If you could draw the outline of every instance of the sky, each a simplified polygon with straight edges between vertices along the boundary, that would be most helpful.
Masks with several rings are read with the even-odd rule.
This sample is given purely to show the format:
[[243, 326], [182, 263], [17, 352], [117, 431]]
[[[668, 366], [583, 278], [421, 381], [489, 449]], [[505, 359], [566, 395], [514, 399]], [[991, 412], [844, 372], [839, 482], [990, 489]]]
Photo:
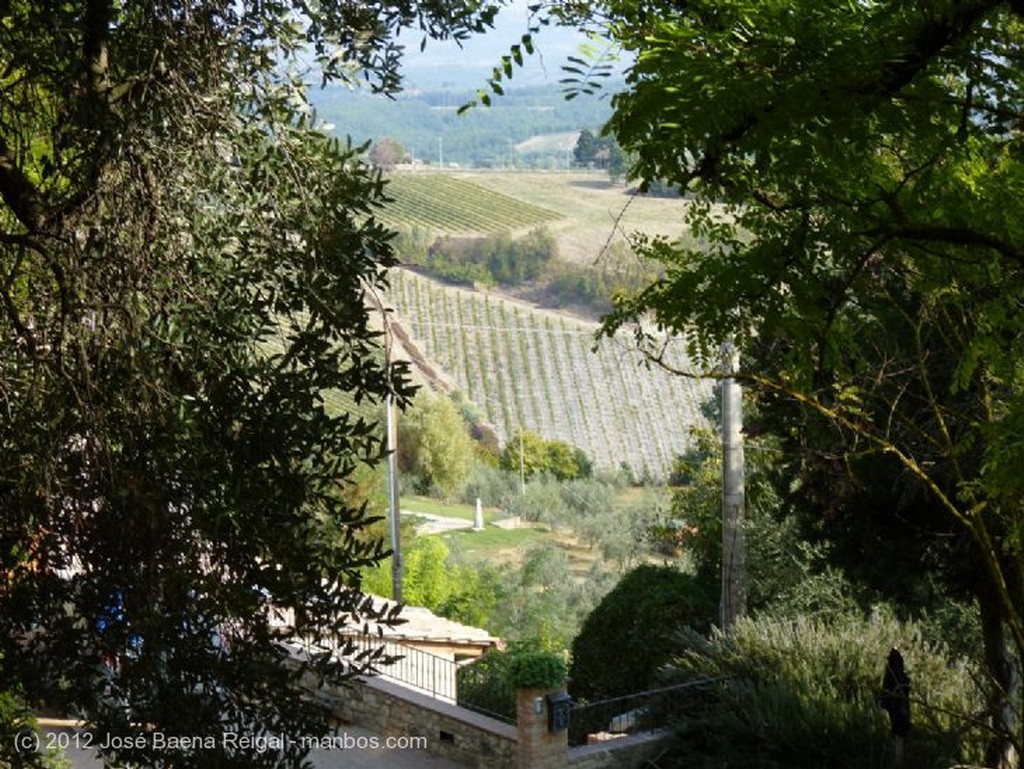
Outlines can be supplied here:
[[[499, 14], [495, 29], [483, 35], [474, 37], [463, 43], [462, 47], [451, 41], [428, 41], [425, 51], [419, 52], [420, 37], [409, 36], [404, 67], [407, 88], [436, 88], [445, 86], [481, 88], [512, 44], [519, 43], [530, 25], [528, 5], [535, 0], [515, 0]], [[510, 85], [534, 85], [542, 83], [556, 83], [561, 76], [560, 68], [568, 56], [577, 53], [587, 39], [575, 30], [551, 27], [545, 27], [535, 36], [536, 50], [533, 56], [524, 54], [524, 67], [515, 69]]]

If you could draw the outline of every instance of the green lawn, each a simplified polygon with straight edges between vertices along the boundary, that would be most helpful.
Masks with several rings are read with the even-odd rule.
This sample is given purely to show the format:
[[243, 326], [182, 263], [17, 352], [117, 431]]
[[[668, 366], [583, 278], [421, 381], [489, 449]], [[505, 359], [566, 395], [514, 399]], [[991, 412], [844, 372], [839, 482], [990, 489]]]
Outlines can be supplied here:
[[570, 571], [575, 578], [585, 579], [595, 560], [601, 557], [599, 549], [591, 550], [581, 545], [571, 536], [563, 532], [556, 533], [544, 528], [529, 528], [507, 529], [490, 526], [481, 531], [459, 530], [437, 535], [443, 537], [451, 550], [472, 560], [477, 560], [492, 564], [521, 564], [524, 556], [529, 549], [544, 542], [553, 543], [565, 552], [569, 559]]
[[[471, 521], [475, 521], [475, 506], [461, 503], [447, 503], [421, 496], [409, 496], [400, 498], [400, 509], [410, 512], [454, 518]], [[489, 524], [496, 520], [506, 517], [498, 508], [484, 507], [483, 512], [485, 524]]]
[[536, 528], [505, 529], [490, 526], [481, 531], [459, 530], [442, 535], [453, 551], [493, 561], [518, 561], [522, 551], [525, 547], [548, 537], [549, 533], [545, 530]]

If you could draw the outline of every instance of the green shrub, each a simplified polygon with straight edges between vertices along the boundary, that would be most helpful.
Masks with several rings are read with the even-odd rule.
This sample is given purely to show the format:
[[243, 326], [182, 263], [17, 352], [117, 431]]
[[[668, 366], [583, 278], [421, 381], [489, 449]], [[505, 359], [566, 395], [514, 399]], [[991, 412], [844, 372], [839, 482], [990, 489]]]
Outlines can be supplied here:
[[500, 469], [485, 462], [476, 462], [458, 501], [468, 504], [474, 504], [479, 497], [485, 506], [497, 506], [508, 500], [517, 498], [520, 494], [518, 474], [514, 474]]
[[566, 681], [567, 671], [564, 660], [558, 655], [552, 652], [544, 651], [530, 651], [516, 654], [511, 657], [508, 671], [510, 681], [517, 689], [524, 688], [548, 688], [562, 685]]
[[567, 669], [562, 655], [544, 648], [543, 640], [535, 639], [521, 642], [504, 651], [491, 650], [470, 665], [463, 666], [457, 673], [458, 705], [512, 720], [516, 719], [516, 693], [519, 688], [548, 688], [563, 684], [566, 679]]
[[876, 702], [889, 648], [899, 647], [912, 680], [911, 705], [914, 726], [905, 746], [904, 767], [945, 767], [978, 759], [983, 741], [970, 724], [970, 715], [984, 706], [971, 668], [961, 660], [951, 659], [944, 648], [923, 642], [917, 626], [902, 624], [887, 616], [864, 620], [849, 617], [828, 623], [807, 619], [765, 619], [741, 621], [730, 636], [715, 634], [709, 639], [694, 633], [682, 634], [677, 641], [681, 650], [671, 666], [670, 682], [713, 676], [729, 677], [679, 728], [679, 744], [673, 752], [677, 766], [698, 769], [728, 766], [795, 768], [880, 769], [893, 764], [893, 743], [887, 716]]
[[570, 690], [574, 698], [592, 701], [616, 697], [641, 691], [653, 685], [659, 670], [677, 651], [676, 634], [681, 625], [692, 625], [704, 630], [708, 628], [714, 614], [714, 600], [705, 594], [694, 577], [669, 567], [643, 565], [628, 573], [604, 598], [587, 618], [572, 645], [572, 663], [570, 671]]

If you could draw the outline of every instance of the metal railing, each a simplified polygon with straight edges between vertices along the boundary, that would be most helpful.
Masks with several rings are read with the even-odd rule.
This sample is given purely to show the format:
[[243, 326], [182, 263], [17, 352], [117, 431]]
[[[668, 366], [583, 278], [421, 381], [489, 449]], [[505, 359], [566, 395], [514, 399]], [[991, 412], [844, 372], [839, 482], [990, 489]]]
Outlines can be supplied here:
[[516, 691], [501, 673], [486, 663], [489, 655], [485, 655], [477, 664], [464, 664], [458, 672], [458, 705], [511, 725], [516, 725]]
[[593, 702], [573, 702], [570, 713], [569, 742], [570, 746], [584, 745], [592, 742], [613, 739], [622, 735], [654, 731], [668, 727], [675, 721], [704, 707], [709, 697], [726, 677], [698, 679], [684, 683]]
[[333, 649], [341, 657], [367, 667], [367, 672], [385, 679], [411, 688], [443, 701], [455, 704], [457, 691], [456, 676], [458, 665], [454, 660], [444, 657], [391, 640], [372, 635], [354, 633], [340, 635]]
[[381, 678], [412, 689], [436, 699], [467, 709], [506, 723], [515, 724], [514, 705], [511, 717], [505, 712], [488, 708], [489, 702], [474, 703], [472, 696], [466, 701], [458, 698], [458, 682], [460, 669], [464, 674], [474, 660], [460, 662], [372, 634], [354, 633], [342, 633], [332, 640], [321, 638], [315, 641], [308, 639], [294, 645], [296, 649], [306, 653], [330, 652], [351, 665], [352, 670]]

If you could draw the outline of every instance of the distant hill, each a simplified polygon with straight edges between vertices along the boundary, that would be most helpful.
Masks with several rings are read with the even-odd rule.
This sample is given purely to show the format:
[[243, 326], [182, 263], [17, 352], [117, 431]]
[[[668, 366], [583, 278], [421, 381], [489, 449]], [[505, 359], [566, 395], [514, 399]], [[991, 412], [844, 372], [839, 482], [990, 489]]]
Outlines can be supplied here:
[[577, 129], [572, 131], [537, 135], [515, 145], [516, 152], [524, 155], [560, 153], [568, 157], [565, 153], [571, 153], [576, 146], [582, 129]]
[[453, 177], [556, 214], [544, 227], [558, 240], [559, 259], [600, 270], [608, 265], [608, 251], [628, 251], [628, 239], [634, 231], [676, 239], [687, 238], [684, 216], [687, 203], [684, 199], [636, 195], [634, 190], [609, 180], [606, 172], [575, 170], [570, 172], [558, 171], [468, 171], [452, 173]]
[[583, 129], [599, 130], [611, 115], [609, 100], [583, 96], [567, 102], [557, 83], [529, 87], [509, 86], [505, 96], [495, 99], [491, 107], [479, 106], [459, 115], [458, 108], [473, 98], [474, 91], [461, 89], [419, 90], [400, 94], [394, 99], [336, 87], [315, 91], [311, 96], [319, 116], [333, 126], [333, 132], [340, 136], [350, 136], [356, 143], [387, 137], [397, 140], [420, 162], [436, 165], [493, 168], [529, 165], [544, 168], [566, 168], [565, 148], [552, 148], [524, 156], [515, 146], [537, 136], [577, 132]]
[[[675, 457], [691, 447], [690, 428], [706, 423], [701, 409], [711, 392], [710, 384], [644, 368], [628, 339], [605, 342], [593, 353], [597, 323], [546, 310], [499, 293], [453, 287], [408, 270], [392, 270], [392, 289], [386, 296], [427, 380], [459, 390], [478, 405], [503, 441], [521, 426], [551, 439], [565, 440], [584, 449], [600, 468], [614, 469], [625, 463], [637, 478], [664, 480]], [[387, 191], [395, 201], [380, 212], [381, 219], [397, 228], [418, 227], [430, 242], [439, 234], [479, 235], [542, 226], [557, 242], [559, 260], [587, 273], [605, 272], [610, 286], [630, 262], [626, 240], [631, 229], [682, 239], [686, 200], [635, 196], [599, 172], [471, 171], [448, 173], [421, 171], [392, 173]], [[680, 368], [688, 368], [682, 349], [674, 349], [669, 359]], [[542, 292], [543, 286], [530, 286], [520, 295]], [[575, 307], [571, 294], [561, 308]]]

